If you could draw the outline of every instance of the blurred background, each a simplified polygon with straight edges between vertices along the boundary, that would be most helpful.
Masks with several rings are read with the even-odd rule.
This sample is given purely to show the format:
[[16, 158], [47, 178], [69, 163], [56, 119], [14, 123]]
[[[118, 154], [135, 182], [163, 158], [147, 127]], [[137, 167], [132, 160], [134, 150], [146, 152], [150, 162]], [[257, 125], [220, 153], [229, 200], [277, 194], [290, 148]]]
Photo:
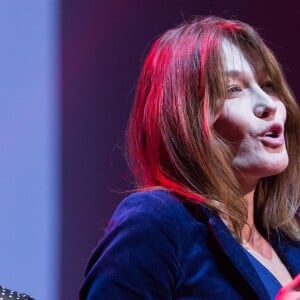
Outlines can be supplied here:
[[68, 300], [77, 299], [87, 259], [101, 236], [113, 210], [132, 186], [132, 178], [128, 170], [124, 154], [123, 139], [129, 113], [133, 101], [136, 82], [143, 59], [151, 43], [160, 33], [197, 15], [211, 14], [238, 19], [249, 23], [257, 29], [278, 57], [289, 83], [297, 98], [300, 94], [298, 80], [300, 65], [298, 54], [299, 37], [298, 30], [300, 25], [297, 1], [281, 2], [283, 1], [197, 0], [173, 1], [159, 0], [146, 1], [138, 0], [33, 0], [21, 1], [1, 0], [0, 5], [0, 240], [0, 284], [16, 290], [28, 293], [42, 300]]

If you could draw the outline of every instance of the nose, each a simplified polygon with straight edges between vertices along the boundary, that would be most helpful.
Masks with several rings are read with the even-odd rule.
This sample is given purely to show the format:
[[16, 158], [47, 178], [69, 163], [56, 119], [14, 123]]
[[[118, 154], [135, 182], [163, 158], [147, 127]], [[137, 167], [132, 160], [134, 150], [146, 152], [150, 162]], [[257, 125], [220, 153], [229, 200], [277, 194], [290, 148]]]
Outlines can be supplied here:
[[274, 117], [276, 113], [277, 109], [277, 105], [275, 100], [262, 90], [258, 93], [256, 100], [256, 102], [254, 108], [254, 114], [259, 118], [268, 120], [272, 120]]

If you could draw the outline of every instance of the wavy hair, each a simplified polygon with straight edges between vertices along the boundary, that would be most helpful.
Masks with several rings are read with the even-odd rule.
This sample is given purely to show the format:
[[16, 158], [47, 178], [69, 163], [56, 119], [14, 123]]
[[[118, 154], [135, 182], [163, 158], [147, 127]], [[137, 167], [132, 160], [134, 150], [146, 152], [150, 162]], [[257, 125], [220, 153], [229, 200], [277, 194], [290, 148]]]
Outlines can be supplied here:
[[186, 23], [161, 35], [153, 44], [146, 58], [139, 78], [134, 105], [131, 114], [127, 131], [127, 147], [129, 163], [137, 183], [137, 189], [148, 189], [161, 188], [169, 190], [180, 196], [183, 201], [202, 203], [219, 214], [229, 218], [233, 233], [240, 241], [242, 227], [247, 223], [247, 209], [246, 202], [241, 200], [240, 188], [231, 166], [232, 156], [229, 145], [217, 134], [212, 125], [226, 98], [226, 80], [224, 76], [221, 43], [225, 39], [236, 45], [243, 53], [253, 67], [258, 81], [259, 82], [268, 76], [274, 84], [276, 93], [286, 106], [287, 116], [285, 135], [287, 149], [289, 157], [289, 164], [286, 170], [278, 175], [261, 179], [255, 193], [255, 211], [260, 227], [268, 238], [271, 231], [280, 229], [293, 240], [300, 240], [299, 223], [300, 186], [298, 180], [300, 161], [298, 153], [300, 148], [300, 127], [296, 125], [300, 118], [299, 108], [286, 82], [277, 60], [256, 31], [249, 25], [239, 21], [211, 16]]

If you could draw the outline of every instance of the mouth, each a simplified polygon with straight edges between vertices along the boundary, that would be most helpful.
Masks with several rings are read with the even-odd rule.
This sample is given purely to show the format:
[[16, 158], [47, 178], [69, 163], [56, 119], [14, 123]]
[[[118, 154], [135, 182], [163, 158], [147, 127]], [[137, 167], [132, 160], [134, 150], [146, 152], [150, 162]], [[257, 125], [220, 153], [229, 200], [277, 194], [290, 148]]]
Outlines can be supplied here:
[[283, 130], [283, 126], [282, 126], [279, 124], [273, 124], [273, 125], [267, 128], [259, 137], [263, 145], [274, 149], [277, 148], [281, 147], [284, 143], [285, 142]]

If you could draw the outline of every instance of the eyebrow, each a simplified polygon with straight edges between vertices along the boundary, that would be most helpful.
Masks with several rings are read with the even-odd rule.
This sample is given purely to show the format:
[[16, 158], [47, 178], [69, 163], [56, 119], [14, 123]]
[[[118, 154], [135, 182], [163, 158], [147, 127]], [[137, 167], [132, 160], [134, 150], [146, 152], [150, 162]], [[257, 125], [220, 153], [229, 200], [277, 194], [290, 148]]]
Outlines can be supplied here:
[[224, 74], [225, 76], [230, 77], [249, 77], [248, 73], [243, 71], [235, 70], [228, 70], [230, 71], [225, 71]]
[[246, 82], [250, 80], [258, 80], [254, 77], [256, 76], [252, 77], [252, 74], [247, 73], [249, 72], [237, 70], [233, 69], [234, 70], [225, 71], [224, 74], [225, 78], [229, 78], [229, 77], [233, 78], [237, 78], [242, 80]]

